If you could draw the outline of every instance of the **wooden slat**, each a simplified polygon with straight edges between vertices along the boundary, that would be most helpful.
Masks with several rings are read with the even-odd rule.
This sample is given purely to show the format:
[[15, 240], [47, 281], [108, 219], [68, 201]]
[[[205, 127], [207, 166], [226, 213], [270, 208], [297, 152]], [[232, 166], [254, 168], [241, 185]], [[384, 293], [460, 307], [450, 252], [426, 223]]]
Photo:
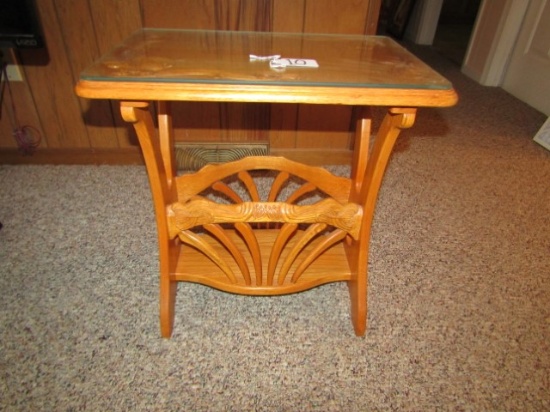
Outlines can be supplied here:
[[[155, 1], [141, 0], [141, 9], [143, 17], [143, 26], [155, 28], [179, 28], [212, 30], [216, 28], [215, 0], [164, 0], [161, 8]], [[220, 121], [220, 103], [193, 103], [179, 102], [172, 105], [172, 109], [174, 132], [174, 137], [176, 141], [192, 142], [197, 141], [220, 141], [221, 130]]]
[[247, 141], [254, 142], [266, 142], [269, 138], [270, 110], [270, 104], [252, 103], [246, 104], [242, 103], [238, 104], [229, 104], [225, 103], [221, 105], [222, 110], [221, 114], [222, 140], [230, 142], [243, 142]]
[[[142, 27], [140, 3], [139, 0], [88, 0], [90, 14], [88, 16], [93, 23], [94, 27], [94, 35], [100, 55], [106, 53], [113, 45], [121, 42], [133, 32]], [[132, 127], [129, 127], [122, 119], [119, 113], [119, 103], [110, 101], [109, 104], [109, 109], [112, 114], [114, 124], [114, 128], [119, 147], [130, 147], [137, 145], [137, 138]]]
[[149, 0], [140, 0], [144, 18], [144, 27], [165, 28], [178, 28], [212, 30], [237, 30], [260, 31], [272, 31], [271, 9], [275, 0], [163, 0], [161, 7], [159, 3]]
[[271, 104], [269, 140], [271, 149], [288, 148], [296, 148], [296, 129], [298, 122], [298, 105], [294, 104]]
[[[269, 285], [267, 281], [267, 265], [269, 261], [270, 253], [278, 234], [278, 230], [255, 230], [262, 253], [263, 272], [266, 279], [261, 282], [254, 281], [252, 285], [246, 287], [246, 280], [242, 276], [238, 266], [228, 254], [224, 247], [207, 235], [203, 237], [225, 260], [237, 278], [237, 284], [229, 283], [223, 271], [208, 258], [194, 249], [184, 245], [180, 254], [185, 254], [186, 259], [179, 260], [172, 275], [175, 280], [197, 282], [235, 293], [239, 293], [251, 295], [275, 295], [295, 292], [308, 289], [314, 286], [334, 281], [349, 280], [351, 277], [344, 249], [340, 243], [329, 249], [310, 265], [294, 285], [288, 275], [284, 285]], [[246, 246], [240, 237], [230, 233], [235, 243], [245, 258], [249, 267], [253, 267], [253, 263], [250, 257]], [[288, 248], [292, 248], [301, 235], [297, 235], [289, 241]], [[304, 249], [305, 254], [309, 253], [313, 246], [309, 246]], [[286, 249], [280, 258], [284, 260], [288, 251]]]
[[173, 102], [172, 107], [175, 140], [189, 142], [219, 142], [221, 137], [220, 109], [221, 107], [219, 103], [205, 102]]
[[177, 28], [200, 29], [215, 29], [215, 0], [163, 0], [161, 6], [158, 2], [149, 0], [140, 0], [143, 19], [143, 26], [155, 28]]
[[[353, 137], [349, 131], [352, 127], [352, 108], [286, 105], [272, 108], [272, 130], [270, 134], [270, 139], [274, 148], [319, 148], [326, 147], [342, 149], [348, 149], [352, 146]], [[374, 18], [368, 13], [374, 11], [379, 13], [380, 5], [380, 0], [339, 1], [325, 0], [303, 0], [298, 4], [294, 4], [293, 13], [288, 13], [289, 5], [282, 2], [277, 2], [274, 11], [274, 28], [279, 31], [348, 34], [375, 33], [378, 13]], [[292, 121], [295, 125], [294, 129], [286, 128]], [[300, 50], [305, 58], [309, 50]]]
[[[295, 147], [321, 147], [347, 149], [351, 146], [352, 137], [350, 133], [352, 117], [352, 107], [324, 106], [314, 107], [308, 106], [301, 106], [299, 113], [298, 127], [299, 131]], [[343, 1], [323, 0], [308, 0], [306, 6], [304, 32], [348, 34], [361, 34], [365, 32], [366, 19], [370, 0]], [[303, 53], [308, 54], [309, 50], [303, 50]]]
[[[79, 73], [100, 56], [96, 41], [93, 21], [89, 18], [90, 14], [88, 2], [80, 0], [55, 0], [54, 3], [59, 24], [65, 43], [66, 51], [72, 74], [72, 82], [76, 83], [79, 78]], [[104, 100], [98, 101], [91, 101], [87, 99], [80, 99], [80, 106], [85, 120], [90, 146], [99, 148], [108, 147], [119, 147], [115, 129], [113, 116], [109, 102]]]
[[272, 31], [272, 15], [271, 17], [272, 3], [277, 0], [229, 0], [221, 1], [217, 0], [215, 4], [216, 29], [221, 30], [235, 30], [258, 31]]
[[79, 99], [74, 93], [74, 83], [71, 67], [65, 46], [65, 42], [53, 0], [37, 2], [37, 6], [40, 16], [47, 46], [47, 50], [37, 50], [21, 51], [22, 60], [25, 65], [25, 73], [44, 132], [44, 138], [47, 142], [49, 147], [90, 147], [90, 142], [87, 130], [82, 119]]
[[[296, 144], [298, 119], [298, 105], [294, 104], [271, 105], [271, 118], [269, 138], [271, 148], [295, 148]], [[304, 29], [304, 17], [306, 0], [296, 0], [292, 2], [292, 7], [288, 2], [282, 1], [275, 1], [272, 8], [273, 18], [273, 31], [278, 32], [284, 32], [301, 33]], [[301, 52], [301, 45], [296, 44], [297, 57]], [[277, 49], [276, 44], [273, 49]]]
[[[270, 125], [270, 105], [266, 104], [252, 103], [221, 103], [220, 110], [221, 140], [229, 142], [264, 141], [269, 139], [268, 133]], [[252, 30], [256, 31], [270, 28], [269, 17], [267, 13], [271, 10], [267, 7], [269, 4], [267, 0], [255, 2], [248, 1], [238, 2], [228, 2], [239, 6], [232, 11], [240, 14], [233, 23], [232, 21], [230, 27], [236, 30]], [[271, 44], [270, 39], [258, 39], [252, 44], [242, 44], [243, 48], [242, 52], [245, 56], [250, 50], [258, 50], [257, 54], [263, 54], [263, 50], [270, 50]], [[266, 17], [260, 20], [265, 27], [260, 27], [259, 23], [254, 21], [257, 15], [262, 13], [266, 13]], [[228, 44], [227, 51], [231, 50]]]
[[365, 33], [365, 27], [369, 5], [372, 0], [335, 1], [333, 0], [307, 0], [305, 17], [304, 32], [313, 33], [361, 34]]
[[306, 0], [294, 0], [280, 1], [276, 0], [273, 4], [272, 12], [273, 16], [273, 32], [288, 32], [299, 33], [303, 32], [304, 26], [304, 17]]
[[349, 149], [351, 144], [351, 134], [349, 130], [352, 116], [352, 108], [348, 106], [332, 105], [300, 105], [299, 109], [298, 128], [298, 132], [296, 142], [296, 147], [303, 148], [320, 148]]
[[140, 2], [139, 0], [88, 0], [90, 12], [90, 17], [94, 24], [95, 30], [95, 36], [100, 53], [104, 54], [116, 44], [121, 42], [133, 32], [141, 28], [142, 24]]

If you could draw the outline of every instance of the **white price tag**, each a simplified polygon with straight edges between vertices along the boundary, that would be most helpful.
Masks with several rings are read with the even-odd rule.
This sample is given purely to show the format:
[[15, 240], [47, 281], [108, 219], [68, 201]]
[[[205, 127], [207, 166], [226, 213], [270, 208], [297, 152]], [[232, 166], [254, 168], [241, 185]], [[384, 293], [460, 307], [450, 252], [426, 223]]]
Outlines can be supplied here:
[[293, 68], [297, 67], [302, 68], [318, 68], [319, 66], [316, 60], [312, 59], [288, 58], [278, 58], [270, 60], [270, 67], [275, 69], [292, 67]]
[[280, 55], [262, 56], [254, 55], [255, 54], [250, 54], [249, 57], [249, 59], [251, 62], [256, 61], [269, 61], [275, 59], [277, 59], [281, 57]]

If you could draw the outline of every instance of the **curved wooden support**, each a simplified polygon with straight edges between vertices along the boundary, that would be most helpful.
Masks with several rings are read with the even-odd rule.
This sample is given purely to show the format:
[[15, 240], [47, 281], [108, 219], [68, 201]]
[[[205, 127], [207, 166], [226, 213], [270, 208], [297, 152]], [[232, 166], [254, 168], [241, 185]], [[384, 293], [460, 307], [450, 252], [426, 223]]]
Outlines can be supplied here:
[[277, 197], [281, 190], [283, 186], [288, 180], [290, 176], [288, 172], [280, 172], [275, 179], [271, 187], [270, 193], [269, 193], [267, 201], [272, 202], [276, 201]]
[[178, 245], [172, 241], [168, 233], [168, 228], [166, 212], [166, 207], [176, 196], [174, 181], [175, 171], [175, 165], [166, 151], [172, 147], [172, 134], [170, 128], [169, 107], [165, 105], [159, 105], [159, 138], [157, 138], [154, 126], [147, 102], [121, 102], [121, 115], [126, 122], [132, 123], [137, 134], [146, 164], [155, 211], [158, 235], [160, 271], [160, 314], [161, 336], [170, 337], [172, 333], [175, 311], [175, 304], [177, 283], [170, 278], [170, 255], [177, 255]]
[[352, 169], [350, 175], [353, 185], [354, 192], [352, 196], [357, 195], [361, 189], [366, 170], [368, 164], [369, 148], [371, 129], [370, 109], [366, 108], [362, 108], [362, 115], [357, 122], [357, 134], [355, 141], [353, 154]]
[[246, 262], [242, 254], [238, 249], [234, 242], [227, 235], [223, 228], [216, 224], [211, 224], [207, 225], [203, 225], [204, 229], [211, 233], [214, 236], [225, 246], [232, 256], [237, 264], [245, 280], [245, 285], [250, 285], [251, 283], [250, 273]]
[[186, 230], [179, 233], [178, 232], [178, 236], [181, 241], [199, 250], [222, 270], [227, 277], [231, 283], [237, 283], [235, 275], [232, 271], [227, 264], [211, 246], [206, 242], [194, 233]]
[[[397, 138], [402, 130], [412, 126], [415, 119], [416, 109], [408, 108], [393, 108], [388, 110], [380, 127], [371, 152], [366, 165], [363, 156], [355, 159], [363, 162], [355, 167], [356, 175], [352, 184], [354, 188], [349, 200], [357, 202], [363, 207], [363, 213], [360, 233], [358, 238], [349, 242], [345, 242], [346, 252], [352, 273], [352, 279], [348, 281], [351, 303], [351, 315], [355, 333], [360, 337], [366, 332], [368, 259], [371, 229], [376, 202], [383, 177], [389, 161], [392, 150]], [[367, 147], [368, 133], [358, 129], [357, 137], [363, 141], [356, 143], [356, 147]], [[368, 122], [360, 122], [361, 127], [369, 127]], [[359, 175], [360, 170], [364, 170], [364, 176]]]
[[237, 203], [242, 203], [243, 199], [230, 187], [224, 183], [220, 181], [214, 183], [211, 187], [215, 190], [221, 193], [226, 196], [234, 202]]
[[252, 202], [258, 202], [260, 201], [260, 197], [258, 192], [257, 187], [253, 179], [249, 173], [245, 171], [240, 171], [238, 174], [239, 179], [242, 181], [246, 188], [249, 194], [250, 198]]
[[307, 182], [302, 185], [290, 195], [286, 201], [288, 203], [294, 204], [299, 198], [308, 193], [312, 192], [318, 188], [313, 184], [309, 182]]
[[314, 261], [325, 251], [332, 246], [343, 239], [347, 234], [346, 232], [339, 229], [335, 229], [331, 234], [327, 236], [320, 242], [315, 247], [301, 262], [294, 272], [292, 278], [292, 283], [296, 283], [305, 270], [309, 267], [310, 264]]
[[298, 227], [298, 224], [293, 223], [283, 225], [280, 230], [272, 248], [268, 264], [267, 285], [273, 285], [274, 274], [282, 252], [286, 245], [289, 239], [296, 231]]
[[179, 202], [184, 202], [208, 188], [216, 182], [230, 176], [237, 174], [241, 171], [264, 170], [286, 171], [308, 182], [340, 203], [349, 201], [351, 182], [349, 178], [335, 176], [325, 169], [320, 167], [309, 166], [280, 157], [263, 156], [257, 157], [252, 156], [224, 164], [207, 165], [195, 173], [183, 175], [176, 178], [177, 194]]
[[365, 211], [364, 219], [369, 222], [372, 218], [382, 179], [389, 161], [392, 150], [397, 138], [402, 130], [410, 127], [414, 124], [416, 109], [399, 108], [389, 109], [381, 125], [371, 153], [365, 173], [364, 182], [360, 188], [359, 197], [359, 203], [364, 207]]
[[164, 170], [166, 175], [168, 187], [172, 189], [177, 167], [176, 165], [175, 152], [173, 149], [174, 145], [171, 110], [171, 102], [165, 101], [159, 101], [157, 105], [158, 116], [159, 142], [160, 153], [164, 164]]
[[279, 272], [278, 280], [278, 284], [281, 285], [283, 284], [290, 269], [295, 260], [300, 253], [310, 242], [314, 238], [321, 232], [326, 229], [327, 225], [323, 223], [319, 223], [308, 226], [308, 228], [302, 235], [298, 241], [291, 250], [283, 263]]
[[234, 205], [219, 204], [203, 198], [190, 199], [186, 204], [178, 203], [173, 204], [168, 208], [169, 232], [173, 238], [180, 232], [198, 226], [214, 223], [259, 222], [306, 223], [324, 223], [344, 230], [356, 239], [359, 235], [362, 210], [359, 205], [352, 203], [341, 205], [333, 199], [325, 199], [313, 205], [298, 206], [279, 202], [245, 202]]
[[154, 202], [156, 207], [158, 202], [165, 201], [170, 198], [170, 189], [168, 185], [169, 179], [167, 175], [168, 166], [166, 166], [161, 153], [161, 145], [159, 140], [156, 136], [156, 132], [149, 109], [149, 104], [145, 102], [121, 102], [121, 115], [125, 121], [133, 124], [137, 134], [146, 164]]
[[235, 229], [240, 233], [244, 240], [251, 255], [255, 271], [256, 277], [256, 285], [262, 285], [262, 262], [261, 249], [258, 241], [255, 235], [253, 230], [248, 223], [239, 222], [235, 224]]

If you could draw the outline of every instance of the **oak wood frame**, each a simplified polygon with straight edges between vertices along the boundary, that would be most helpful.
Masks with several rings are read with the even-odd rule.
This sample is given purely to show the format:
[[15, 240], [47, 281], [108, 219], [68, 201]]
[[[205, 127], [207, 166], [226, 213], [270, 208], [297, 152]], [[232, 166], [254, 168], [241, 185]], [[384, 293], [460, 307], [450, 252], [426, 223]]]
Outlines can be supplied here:
[[[148, 171], [157, 221], [160, 256], [160, 319], [162, 336], [168, 337], [172, 335], [177, 283], [183, 281], [205, 284], [228, 292], [250, 295], [277, 295], [297, 292], [330, 282], [345, 281], [349, 285], [352, 319], [355, 333], [360, 336], [366, 332], [368, 259], [371, 228], [377, 197], [394, 144], [401, 131], [413, 125], [417, 107], [444, 107], [456, 104], [457, 95], [451, 86], [434, 73], [417, 80], [413, 71], [403, 72], [397, 70], [382, 85], [368, 83], [341, 87], [312, 84], [299, 85], [239, 82], [232, 83], [218, 82], [193, 83], [180, 79], [174, 82], [122, 81], [118, 78], [78, 81], [76, 93], [84, 98], [120, 100], [122, 118], [134, 126]], [[177, 176], [174, 155], [174, 138], [170, 105], [171, 101], [236, 103], [241, 105], [256, 102], [319, 105], [343, 105], [357, 113], [352, 167], [350, 177], [337, 177], [322, 168], [303, 164], [280, 157], [251, 157], [220, 165], [209, 165], [190, 175]], [[276, 173], [267, 198], [261, 197], [252, 174], [258, 170], [266, 170]], [[371, 123], [370, 106], [386, 107], [386, 112], [371, 147]], [[281, 195], [285, 183], [292, 175], [304, 182], [284, 199]], [[323, 200], [313, 204], [300, 204], [299, 199], [314, 191], [322, 192]], [[225, 181], [230, 178], [238, 182], [247, 193], [248, 199], [243, 197]], [[208, 197], [207, 189], [225, 197], [228, 203], [218, 202]], [[151, 113], [154, 109], [158, 118], [158, 133]], [[387, 62], [382, 58], [378, 69], [382, 70]], [[151, 109], [149, 101], [157, 101], [158, 107]]]
[[[159, 130], [157, 137], [148, 102], [122, 101], [121, 112], [125, 121], [133, 123], [143, 151], [150, 182], [156, 214], [160, 255], [160, 320], [162, 337], [170, 337], [173, 329], [177, 282], [186, 281], [204, 284], [229, 292], [252, 295], [274, 295], [298, 292], [329, 282], [347, 281], [350, 293], [352, 321], [356, 335], [361, 336], [366, 332], [368, 255], [371, 228], [378, 191], [395, 142], [401, 130], [413, 126], [416, 108], [389, 108], [375, 138], [373, 148], [369, 150], [371, 122], [368, 110], [364, 109], [357, 122], [356, 141], [350, 178], [335, 177], [322, 168], [303, 165], [283, 158], [271, 157], [249, 158], [223, 165], [209, 166], [192, 175], [176, 176], [169, 102], [159, 100], [157, 109]], [[279, 171], [279, 186], [290, 175], [297, 175], [306, 182], [294, 198], [317, 188], [328, 194], [328, 203], [306, 206], [297, 214], [292, 204], [274, 201], [281, 187], [273, 189], [267, 202], [261, 202], [256, 194], [252, 195], [252, 202], [244, 202], [225, 188], [220, 178], [237, 174], [252, 194], [255, 188], [247, 176], [248, 170], [269, 169]], [[218, 205], [198, 196], [209, 186], [235, 199], [236, 205]], [[280, 229], [251, 229], [252, 222], [282, 222]], [[315, 244], [311, 241], [330, 226], [337, 227]], [[197, 235], [186, 229], [200, 225], [209, 234]], [[234, 223], [234, 230], [224, 229], [219, 223]], [[311, 224], [308, 229], [298, 231], [298, 226], [304, 223]], [[229, 252], [229, 259], [219, 256], [224, 250]], [[282, 255], [285, 248], [290, 250], [282, 260]], [[294, 272], [290, 275], [290, 268], [294, 265]], [[205, 209], [209, 216], [203, 217]]]

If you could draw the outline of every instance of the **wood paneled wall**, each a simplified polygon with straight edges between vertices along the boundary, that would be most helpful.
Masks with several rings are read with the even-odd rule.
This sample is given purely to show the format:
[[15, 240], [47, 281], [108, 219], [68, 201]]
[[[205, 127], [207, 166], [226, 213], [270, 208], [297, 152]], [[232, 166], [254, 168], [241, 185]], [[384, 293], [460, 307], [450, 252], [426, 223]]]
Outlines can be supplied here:
[[[36, 0], [47, 46], [45, 50], [26, 50], [17, 52], [23, 68], [25, 83], [11, 82], [19, 124], [35, 127], [42, 135], [41, 145], [34, 158], [41, 162], [56, 158], [55, 162], [74, 163], [93, 161], [123, 163], [140, 158], [131, 129], [121, 121], [117, 102], [94, 101], [78, 98], [74, 93], [74, 86], [82, 69], [134, 31], [142, 27], [297, 32], [375, 34], [381, 0], [78, 0]], [[263, 104], [187, 103], [176, 103], [173, 108], [176, 140], [191, 142], [269, 142], [273, 150], [285, 151], [318, 149], [349, 150], [352, 146], [353, 108], [341, 106], [327, 106]], [[5, 153], [12, 153], [16, 145], [11, 133], [12, 127], [9, 116], [3, 115], [0, 121], [0, 162], [12, 158]], [[4, 96], [3, 113], [11, 108], [10, 96]]]

